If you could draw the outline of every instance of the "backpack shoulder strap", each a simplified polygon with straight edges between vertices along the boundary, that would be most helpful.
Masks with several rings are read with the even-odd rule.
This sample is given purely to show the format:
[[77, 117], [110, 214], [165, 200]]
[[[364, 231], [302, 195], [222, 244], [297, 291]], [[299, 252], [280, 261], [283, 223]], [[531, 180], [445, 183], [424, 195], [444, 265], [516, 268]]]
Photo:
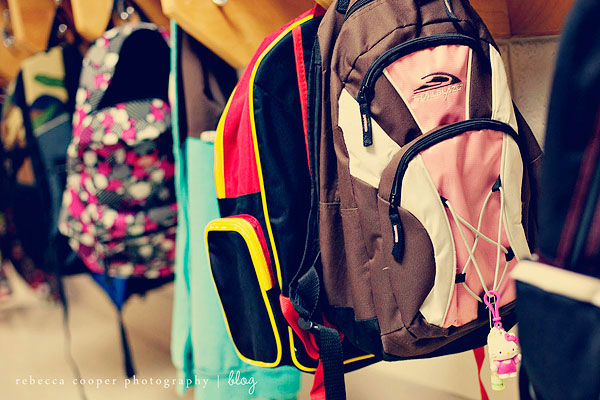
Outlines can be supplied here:
[[[169, 36], [168, 32], [153, 24], [147, 23], [138, 23], [114, 28], [107, 31], [93, 43], [83, 61], [83, 65], [80, 82], [80, 91], [77, 96], [76, 101], [76, 107], [83, 107], [88, 113], [97, 109], [107, 90], [114, 76], [120, 58], [119, 54], [121, 49], [128, 39], [136, 32], [143, 30], [147, 30], [159, 32], [162, 36], [167, 44], [169, 44]], [[80, 92], [83, 88], [84, 92]]]

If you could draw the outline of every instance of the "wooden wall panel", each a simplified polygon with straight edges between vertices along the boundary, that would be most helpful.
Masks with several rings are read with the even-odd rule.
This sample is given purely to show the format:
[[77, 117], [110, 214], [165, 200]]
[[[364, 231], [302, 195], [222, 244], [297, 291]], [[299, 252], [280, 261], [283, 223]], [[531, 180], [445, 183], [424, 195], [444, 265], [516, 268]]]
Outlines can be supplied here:
[[[511, 31], [508, 8], [507, 7], [506, 0], [471, 0], [472, 5], [480, 15], [492, 33], [495, 38], [507, 38], [511, 36]], [[315, 0], [321, 5], [327, 9], [332, 4], [334, 0]]]
[[[575, 0], [471, 0], [472, 5], [480, 15], [492, 33], [495, 38], [507, 38], [513, 36], [534, 36], [559, 34], [566, 15]], [[335, 0], [317, 0], [318, 3], [326, 8]]]
[[237, 68], [247, 65], [256, 49], [264, 37], [314, 5], [314, 0], [230, 0], [222, 6], [218, 6], [212, 0], [161, 0], [164, 13], [175, 20], [185, 30], [231, 65]]
[[533, 36], [554, 35], [560, 33], [566, 16], [575, 1], [572, 0], [507, 0], [507, 4], [510, 17], [511, 32], [512, 36]]
[[18, 74], [21, 62], [31, 54], [30, 52], [17, 46], [9, 48], [0, 43], [0, 86], [4, 86]]
[[170, 25], [168, 17], [166, 17], [162, 11], [161, 0], [133, 0], [136, 4], [143, 12], [147, 16], [149, 20], [165, 29], [170, 30]]
[[[31, 52], [16, 43], [10, 48], [6, 47], [0, 40], [0, 86], [4, 87], [16, 76], [19, 70], [21, 62], [31, 54]], [[7, 0], [0, 0], [0, 24], [4, 24], [3, 15], [4, 15], [4, 11], [8, 9]]]
[[507, 7], [506, 0], [471, 0], [471, 4], [473, 7], [479, 14], [492, 34], [494, 38], [507, 38], [511, 36], [509, 12]]
[[334, 0], [316, 0], [316, 2], [322, 6], [322, 7], [327, 8], [330, 6], [333, 1]]
[[71, 4], [73, 12], [75, 26], [79, 34], [88, 42], [92, 42], [102, 35], [109, 23], [114, 3], [113, 0], [71, 0]]
[[40, 51], [46, 49], [56, 7], [54, 0], [8, 0], [11, 21], [15, 40], [28, 49], [32, 51]]

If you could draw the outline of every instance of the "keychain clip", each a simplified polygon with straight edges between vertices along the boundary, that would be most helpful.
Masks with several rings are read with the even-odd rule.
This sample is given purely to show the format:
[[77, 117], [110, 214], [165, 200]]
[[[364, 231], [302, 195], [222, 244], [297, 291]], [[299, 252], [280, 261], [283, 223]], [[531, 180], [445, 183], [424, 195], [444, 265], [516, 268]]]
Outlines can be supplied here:
[[493, 390], [501, 390], [505, 388], [504, 381], [505, 378], [516, 377], [517, 373], [517, 365], [521, 363], [521, 356], [517, 336], [507, 333], [502, 326], [501, 319], [498, 308], [500, 301], [499, 294], [495, 291], [491, 291], [483, 295], [483, 300], [489, 311], [490, 315], [490, 332], [488, 335], [488, 353], [490, 362], [491, 376], [491, 381]]

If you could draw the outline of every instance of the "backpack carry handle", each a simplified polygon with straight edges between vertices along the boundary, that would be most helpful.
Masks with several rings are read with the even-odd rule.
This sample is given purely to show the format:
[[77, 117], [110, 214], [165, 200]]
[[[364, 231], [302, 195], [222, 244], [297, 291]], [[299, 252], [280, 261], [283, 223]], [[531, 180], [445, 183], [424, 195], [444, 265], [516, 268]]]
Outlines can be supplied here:
[[456, 15], [453, 10], [452, 5], [452, 0], [441, 0], [444, 6], [444, 8], [449, 18], [455, 22], [459, 22], [460, 20]]
[[[101, 37], [97, 39], [91, 49], [84, 58], [83, 62], [84, 66], [80, 80], [80, 90], [82, 89], [86, 91], [77, 97], [76, 107], [86, 106], [88, 114], [101, 108], [101, 104], [103, 101], [114, 77], [119, 74], [120, 50], [133, 35], [141, 31], [154, 31], [160, 34], [165, 41], [168, 48], [169, 44], [168, 37], [168, 32], [153, 24], [149, 23], [137, 23], [123, 26], [122, 28], [114, 28], [105, 32]], [[86, 65], [93, 68], [85, 68]]]
[[[455, 22], [459, 22], [460, 20], [454, 12], [452, 8], [452, 4], [451, 0], [441, 0], [447, 13], [449, 18]], [[345, 14], [348, 9], [350, 4], [350, 0], [338, 0], [336, 3], [336, 10], [340, 13]], [[418, 0], [415, 0], [415, 1], [418, 7]]]

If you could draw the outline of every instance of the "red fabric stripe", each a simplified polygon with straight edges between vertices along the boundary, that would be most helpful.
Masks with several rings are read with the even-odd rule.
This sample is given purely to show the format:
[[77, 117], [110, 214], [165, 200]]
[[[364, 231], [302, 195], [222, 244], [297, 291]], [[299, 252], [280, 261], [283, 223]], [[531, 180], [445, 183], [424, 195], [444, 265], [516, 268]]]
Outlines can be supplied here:
[[305, 70], [304, 57], [301, 26], [297, 26], [292, 31], [297, 77], [300, 99], [303, 126], [309, 171], [310, 173], [310, 161], [308, 143], [307, 120], [307, 98], [308, 94], [306, 73]]
[[312, 11], [315, 18], [316, 17], [322, 17], [326, 13], [326, 9], [321, 6], [320, 4], [316, 3]]
[[477, 365], [478, 373], [478, 379], [480, 388], [481, 398], [483, 400], [489, 400], [486, 390], [481, 378], [481, 372], [483, 365], [485, 357], [485, 351], [483, 346], [479, 348], [473, 349], [473, 351]]
[[225, 193], [227, 198], [237, 197], [260, 191], [250, 120], [248, 90], [251, 74], [257, 59], [260, 54], [269, 43], [265, 40], [255, 55], [239, 80], [226, 116], [223, 135], [223, 154]]
[[261, 226], [259, 221], [253, 216], [248, 214], [241, 214], [239, 215], [231, 216], [225, 218], [240, 218], [245, 220], [249, 222], [252, 226], [260, 243], [261, 249], [265, 257], [271, 280], [271, 284], [275, 286], [276, 278], [273, 269], [271, 261], [267, 243]]
[[291, 303], [290, 299], [280, 294], [280, 304], [284, 317], [292, 329], [301, 340], [309, 356], [315, 360], [319, 358], [319, 348], [313, 335], [299, 327], [298, 323], [299, 315]]
[[600, 249], [600, 201], [598, 201], [596, 205], [594, 214], [589, 230], [588, 239], [587, 237], [585, 252], [585, 256], [589, 258], [593, 257], [597, 254]]
[[557, 250], [556, 262], [559, 266], [566, 267], [567, 258], [572, 248], [575, 236], [580, 220], [591, 182], [592, 177], [600, 151], [600, 114], [597, 119], [595, 132], [588, 145], [584, 154], [577, 182], [573, 194], [570, 207], [566, 217], [565, 222]]
[[[314, 335], [313, 335], [299, 327], [298, 323], [299, 315], [288, 298], [280, 294], [280, 303], [283, 314], [291, 328], [301, 340], [309, 356], [314, 359], [319, 359], [319, 350]], [[326, 400], [324, 383], [323, 370], [321, 360], [319, 360], [318, 366], [314, 376], [313, 386], [310, 393], [310, 400]]]
[[323, 369], [322, 362], [319, 360], [318, 366], [314, 376], [313, 385], [310, 392], [310, 400], [326, 400], [324, 381]]
[[[594, 257], [598, 252], [600, 248], [600, 198], [596, 204], [594, 215], [590, 225], [589, 232], [586, 244], [585, 256], [589, 258]], [[600, 112], [599, 112], [595, 135], [596, 139], [600, 134]]]

